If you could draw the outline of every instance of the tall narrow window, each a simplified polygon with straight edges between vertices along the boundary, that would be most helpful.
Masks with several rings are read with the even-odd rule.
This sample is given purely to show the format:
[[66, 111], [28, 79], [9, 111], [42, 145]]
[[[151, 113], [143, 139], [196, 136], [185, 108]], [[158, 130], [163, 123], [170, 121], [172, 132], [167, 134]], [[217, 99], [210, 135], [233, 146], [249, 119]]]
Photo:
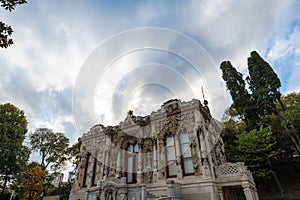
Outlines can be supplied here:
[[83, 187], [86, 187], [90, 182], [90, 176], [93, 162], [92, 164], [92, 162], [93, 160], [91, 155], [89, 154], [88, 153], [87, 160], [85, 168], [84, 178], [83, 183]]
[[183, 169], [184, 175], [190, 175], [194, 174], [194, 171], [192, 157], [191, 152], [189, 138], [188, 133], [187, 131], [183, 131], [179, 133], [180, 142], [182, 157]]
[[172, 136], [167, 136], [166, 141], [167, 145], [166, 143], [167, 161], [167, 177], [175, 177], [177, 176], [176, 169], [176, 155], [175, 148], [174, 137]]
[[138, 144], [134, 145], [130, 145], [127, 150], [126, 157], [126, 168], [125, 175], [127, 179], [127, 183], [135, 183], [137, 182], [136, 178], [137, 166], [137, 154], [139, 150], [138, 145]]
[[94, 160], [93, 169], [92, 182], [92, 186], [96, 186], [98, 181], [98, 175], [99, 177], [98, 172], [99, 168], [98, 166], [97, 155], [96, 153]]

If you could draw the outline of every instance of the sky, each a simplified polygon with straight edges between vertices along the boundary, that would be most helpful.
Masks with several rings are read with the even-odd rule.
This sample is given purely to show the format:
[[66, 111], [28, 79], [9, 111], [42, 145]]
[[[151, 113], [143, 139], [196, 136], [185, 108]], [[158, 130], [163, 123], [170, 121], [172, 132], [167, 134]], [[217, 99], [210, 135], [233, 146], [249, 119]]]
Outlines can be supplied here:
[[247, 60], [251, 51], [256, 50], [273, 68], [280, 78], [282, 85], [280, 91], [284, 94], [300, 91], [300, 1], [296, 0], [255, 0], [249, 1], [227, 0], [219, 1], [215, 0], [181, 1], [177, 0], [151, 1], [112, 0], [102, 1], [31, 0], [10, 12], [0, 9], [0, 19], [14, 28], [13, 39], [15, 44], [6, 49], [0, 49], [0, 103], [11, 103], [23, 110], [29, 123], [28, 129], [31, 133], [37, 128], [45, 127], [66, 134], [72, 144], [95, 124], [114, 125], [125, 119], [127, 111], [132, 109], [135, 115], [148, 115], [159, 108], [167, 100], [173, 98], [189, 101], [196, 98], [203, 102], [202, 86], [214, 118], [221, 119], [224, 111], [230, 104], [231, 100], [221, 76], [220, 63], [228, 59], [246, 78], [247, 74]]

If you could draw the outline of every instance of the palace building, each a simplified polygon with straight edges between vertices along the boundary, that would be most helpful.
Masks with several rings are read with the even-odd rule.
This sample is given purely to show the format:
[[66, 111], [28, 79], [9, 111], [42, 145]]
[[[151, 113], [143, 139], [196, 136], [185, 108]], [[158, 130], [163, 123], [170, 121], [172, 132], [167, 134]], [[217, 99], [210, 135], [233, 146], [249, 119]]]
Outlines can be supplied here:
[[220, 136], [221, 132], [220, 124], [211, 116], [206, 100], [203, 105], [199, 100], [194, 99], [188, 102], [173, 99], [166, 102], [156, 111], [147, 116], [134, 116], [133, 112], [129, 111], [125, 120], [114, 126], [95, 125], [81, 137], [81, 159], [77, 170], [76, 179], [70, 195], [70, 200], [152, 200], [156, 199], [165, 200], [233, 200], [238, 199], [255, 200], [259, 199], [254, 181], [251, 173], [243, 163], [230, 163], [226, 161], [223, 141]]

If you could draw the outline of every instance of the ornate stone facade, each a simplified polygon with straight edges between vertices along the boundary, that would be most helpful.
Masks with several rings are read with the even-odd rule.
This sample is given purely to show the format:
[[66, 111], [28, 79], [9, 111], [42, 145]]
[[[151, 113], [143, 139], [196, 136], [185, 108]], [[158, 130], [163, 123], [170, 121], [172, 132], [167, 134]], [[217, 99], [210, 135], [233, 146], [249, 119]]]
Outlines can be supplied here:
[[70, 196], [70, 200], [92, 200], [96, 199], [107, 200], [125, 200], [178, 199], [229, 200], [237, 198], [237, 190], [243, 191], [246, 200], [258, 200], [255, 184], [250, 171], [241, 163], [227, 163], [225, 155], [223, 142], [220, 136], [221, 130], [218, 122], [211, 117], [206, 101], [204, 106], [196, 99], [189, 102], [182, 102], [176, 99], [165, 102], [158, 111], [151, 113], [148, 117], [134, 116], [132, 111], [129, 111], [125, 120], [116, 126], [95, 125], [81, 139], [81, 160], [77, 172], [77, 177]]

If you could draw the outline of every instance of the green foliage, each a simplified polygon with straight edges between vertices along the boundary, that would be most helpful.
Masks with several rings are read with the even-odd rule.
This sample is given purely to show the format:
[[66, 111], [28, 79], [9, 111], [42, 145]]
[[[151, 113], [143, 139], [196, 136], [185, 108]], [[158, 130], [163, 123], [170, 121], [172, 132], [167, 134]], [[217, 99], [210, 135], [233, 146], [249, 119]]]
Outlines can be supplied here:
[[287, 125], [287, 126], [292, 124], [293, 125], [295, 129], [297, 134], [300, 135], [300, 93], [294, 93], [296, 92], [292, 93], [291, 93], [283, 97], [282, 98], [282, 102], [283, 102], [285, 106], [285, 110], [282, 114], [284, 120], [283, 121], [283, 125]]
[[0, 184], [2, 185], [2, 193], [3, 195], [7, 182], [15, 178], [15, 175], [20, 172], [25, 164], [29, 158], [30, 152], [28, 148], [22, 145], [27, 131], [27, 121], [25, 117], [24, 112], [11, 104], [7, 103], [8, 104], [1, 104], [0, 107], [0, 166], [0, 170], [1, 180]]
[[248, 59], [248, 65], [249, 75], [247, 79], [250, 88], [252, 92], [252, 97], [254, 100], [255, 105], [257, 109], [257, 114], [262, 117], [269, 114], [276, 113], [276, 102], [280, 97], [281, 95], [278, 89], [282, 86], [277, 75], [266, 61], [264, 61], [256, 51], [253, 51]]
[[59, 195], [59, 199], [62, 200], [69, 200], [70, 190], [71, 192], [73, 182], [68, 182], [66, 183], [61, 183], [58, 187], [54, 187], [53, 185], [49, 188], [48, 189], [46, 193], [47, 196], [54, 196]]
[[67, 149], [68, 160], [70, 161], [75, 169], [76, 170], [78, 166], [80, 159], [80, 151], [81, 141], [79, 138], [78, 142], [74, 143], [72, 146]]
[[272, 172], [269, 166], [269, 161], [274, 158], [278, 155], [282, 153], [282, 149], [275, 149], [276, 143], [276, 138], [272, 136], [272, 131], [270, 127], [264, 128], [262, 127], [258, 130], [255, 129], [248, 132], [244, 132], [240, 134], [236, 135], [237, 139], [235, 142], [238, 146], [236, 148], [240, 155], [238, 158], [238, 161], [245, 162], [247, 166], [251, 169], [255, 177], [259, 177], [264, 178], [269, 176]]
[[[233, 103], [231, 107], [235, 109], [239, 115], [241, 120], [245, 121], [247, 125], [246, 130], [250, 131], [254, 129], [258, 129], [262, 126], [271, 126], [274, 134], [278, 141], [277, 146], [280, 148], [285, 149], [286, 154], [290, 154], [295, 149], [300, 154], [300, 146], [299, 121], [300, 115], [299, 100], [291, 100], [298, 95], [289, 96], [286, 100], [281, 101], [281, 94], [279, 91], [281, 84], [277, 75], [266, 61], [264, 61], [256, 51], [252, 51], [248, 60], [248, 66], [249, 76], [246, 78], [250, 93], [244, 88], [247, 88], [241, 74], [227, 61], [221, 63], [220, 67], [223, 73], [223, 78], [232, 97]], [[287, 111], [283, 103], [286, 103], [289, 108]]]
[[[292, 153], [296, 150], [300, 153], [300, 95], [296, 93], [290, 94], [282, 98], [279, 89], [281, 85], [279, 78], [268, 63], [261, 58], [257, 52], [253, 51], [248, 59], [248, 67], [249, 75], [246, 79], [247, 82], [244, 81], [241, 74], [233, 67], [229, 61], [222, 62], [220, 66], [223, 73], [223, 78], [234, 102], [229, 109], [225, 111], [224, 120], [223, 137], [228, 161], [244, 161], [253, 170], [255, 177], [268, 177], [272, 163], [276, 163], [291, 159]], [[269, 160], [269, 164], [264, 161]]]
[[40, 128], [35, 130], [35, 132], [30, 134], [30, 143], [33, 150], [39, 152], [40, 155], [42, 160], [41, 161], [41, 165], [43, 169], [45, 169], [51, 164], [53, 165], [51, 166], [54, 170], [58, 170], [65, 162], [67, 158], [66, 157], [66, 151], [68, 147], [69, 143], [69, 139], [62, 133], [54, 133], [51, 129], [45, 128]]
[[[13, 40], [12, 40], [11, 36], [13, 32], [11, 26], [5, 24], [4, 22], [0, 21], [0, 47], [2, 48], [6, 48], [13, 44]], [[19, 5], [26, 3], [26, 0], [1, 0], [0, 2], [2, 7], [10, 12], [15, 9], [16, 6]]]
[[235, 162], [238, 160], [239, 154], [237, 154], [235, 139], [236, 141], [236, 135], [241, 133], [246, 130], [246, 126], [245, 122], [238, 118], [238, 114], [234, 108], [230, 106], [225, 112], [223, 118], [224, 122], [223, 125], [222, 136], [224, 143], [225, 150], [227, 159], [230, 162]]
[[229, 61], [225, 61], [221, 63], [220, 67], [222, 71], [223, 75], [222, 76], [223, 79], [226, 83], [227, 88], [229, 91], [233, 101], [233, 105], [231, 107], [235, 109], [242, 119], [247, 123], [249, 127], [255, 127], [255, 125], [259, 120], [259, 119], [255, 113], [256, 113], [257, 109], [253, 103], [252, 100], [251, 96], [246, 89], [246, 85], [241, 73], [236, 70], [231, 64]]

